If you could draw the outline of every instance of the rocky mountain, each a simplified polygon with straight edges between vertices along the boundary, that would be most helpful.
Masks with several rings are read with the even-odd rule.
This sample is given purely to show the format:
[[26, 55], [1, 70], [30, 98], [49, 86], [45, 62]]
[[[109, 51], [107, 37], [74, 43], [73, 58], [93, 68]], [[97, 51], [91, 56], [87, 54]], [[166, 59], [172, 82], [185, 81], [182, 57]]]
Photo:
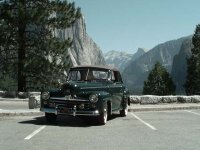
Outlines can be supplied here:
[[178, 54], [180, 49], [183, 42], [184, 41], [190, 37], [184, 37], [179, 39], [169, 41], [158, 45], [153, 48], [143, 55], [137, 59], [130, 62], [130, 63], [125, 69], [122, 75], [124, 79], [125, 83], [128, 87], [132, 93], [136, 94], [140, 94], [142, 93], [143, 85], [144, 81], [146, 80], [149, 73], [152, 69], [153, 68], [155, 63], [158, 62], [159, 62], [170, 72], [171, 72], [173, 61], [174, 56]]
[[134, 61], [147, 52], [149, 50], [142, 48], [138, 48], [137, 52], [133, 54], [133, 58], [132, 56], [131, 61]]
[[113, 51], [110, 51], [104, 54], [104, 57], [107, 65], [115, 67], [119, 69], [120, 71], [123, 70], [125, 65], [126, 65], [127, 61], [129, 61], [133, 55], [134, 54], [129, 54], [125, 52], [121, 52], [112, 50]]
[[64, 39], [68, 39], [69, 38], [73, 41], [72, 46], [69, 50], [69, 53], [73, 66], [82, 65], [105, 65], [105, 62], [103, 54], [99, 47], [88, 35], [86, 31], [86, 26], [85, 22], [84, 17], [82, 17], [77, 21], [76, 21], [74, 25], [68, 29], [57, 31], [57, 35], [62, 38]]
[[176, 85], [176, 93], [180, 95], [181, 94], [185, 94], [185, 90], [184, 85], [186, 80], [187, 70], [187, 60], [191, 55], [191, 50], [193, 46], [192, 43], [192, 39], [190, 38], [183, 41], [183, 42], [180, 50], [178, 54], [174, 56], [173, 64], [171, 74], [173, 80]]
[[138, 58], [146, 52], [146, 50], [142, 48], [138, 48], [138, 51], [137, 52], [133, 54], [129, 54], [125, 52], [114, 51], [114, 50], [108, 52], [104, 54], [104, 57], [107, 65], [116, 67], [117, 68], [122, 72], [128, 64], [131, 61], [129, 60], [134, 60]]

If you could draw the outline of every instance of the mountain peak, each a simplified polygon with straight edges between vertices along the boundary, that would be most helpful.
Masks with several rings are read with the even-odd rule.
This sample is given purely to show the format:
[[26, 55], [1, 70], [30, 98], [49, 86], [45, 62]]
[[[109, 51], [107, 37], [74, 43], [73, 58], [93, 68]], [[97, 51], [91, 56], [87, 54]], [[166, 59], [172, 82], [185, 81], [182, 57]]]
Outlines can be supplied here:
[[145, 53], [146, 50], [142, 48], [139, 48], [137, 52], [134, 54], [130, 54], [126, 52], [112, 50], [104, 54], [105, 62], [106, 60], [107, 65], [111, 65], [116, 67], [121, 71], [123, 71], [125, 67], [129, 64], [130, 61], [134, 59], [134, 60], [138, 58]]
[[127, 61], [131, 60], [131, 59], [133, 55], [134, 54], [130, 54], [125, 52], [113, 50], [110, 51], [104, 54], [104, 57], [107, 65], [111, 66], [115, 66], [116, 67], [121, 71], [125, 68], [124, 65], [125, 65]]
[[138, 48], [137, 52], [135, 53], [139, 52], [143, 52], [146, 53], [148, 50], [144, 48]]

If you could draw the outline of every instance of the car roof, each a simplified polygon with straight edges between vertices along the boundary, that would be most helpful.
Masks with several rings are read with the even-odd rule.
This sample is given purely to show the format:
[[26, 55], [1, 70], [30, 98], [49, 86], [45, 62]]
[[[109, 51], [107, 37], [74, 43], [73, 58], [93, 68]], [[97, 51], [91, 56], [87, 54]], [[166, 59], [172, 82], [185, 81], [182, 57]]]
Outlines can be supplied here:
[[75, 69], [84, 68], [90, 68], [103, 69], [115, 71], [118, 71], [118, 69], [114, 67], [109, 66], [105, 66], [91, 65], [81, 65], [79, 66], [71, 67], [71, 69]]

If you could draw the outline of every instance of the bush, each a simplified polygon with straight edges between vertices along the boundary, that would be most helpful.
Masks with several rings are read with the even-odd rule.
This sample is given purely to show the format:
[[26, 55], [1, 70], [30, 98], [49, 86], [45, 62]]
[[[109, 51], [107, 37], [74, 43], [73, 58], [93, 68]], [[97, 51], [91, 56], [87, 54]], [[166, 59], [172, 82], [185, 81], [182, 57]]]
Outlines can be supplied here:
[[18, 94], [18, 98], [23, 99], [28, 98], [28, 93], [26, 92], [19, 92]]
[[4, 91], [0, 91], [0, 97], [4, 97], [3, 96], [5, 92]]
[[2, 97], [7, 98], [16, 98], [17, 94], [17, 92], [13, 91], [5, 91]]

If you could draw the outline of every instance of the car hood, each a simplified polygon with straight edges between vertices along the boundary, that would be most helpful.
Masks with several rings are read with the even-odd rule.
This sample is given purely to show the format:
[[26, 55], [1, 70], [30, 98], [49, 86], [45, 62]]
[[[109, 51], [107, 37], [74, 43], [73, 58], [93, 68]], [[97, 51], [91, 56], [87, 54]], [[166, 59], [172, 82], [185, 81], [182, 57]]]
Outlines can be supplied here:
[[107, 91], [108, 89], [107, 87], [108, 83], [106, 82], [96, 82], [80, 81], [67, 81], [67, 82], [63, 84], [60, 90], [55, 91], [51, 91], [50, 94], [51, 97], [65, 97], [67, 95], [77, 95], [79, 97], [87, 97], [92, 93], [96, 93], [103, 92], [103, 93]]
[[62, 89], [72, 89], [77, 91], [78, 90], [88, 90], [92, 89], [105, 88], [105, 86], [108, 84], [105, 82], [96, 82], [80, 81], [69, 81], [65, 83], [64, 83], [62, 87]]

